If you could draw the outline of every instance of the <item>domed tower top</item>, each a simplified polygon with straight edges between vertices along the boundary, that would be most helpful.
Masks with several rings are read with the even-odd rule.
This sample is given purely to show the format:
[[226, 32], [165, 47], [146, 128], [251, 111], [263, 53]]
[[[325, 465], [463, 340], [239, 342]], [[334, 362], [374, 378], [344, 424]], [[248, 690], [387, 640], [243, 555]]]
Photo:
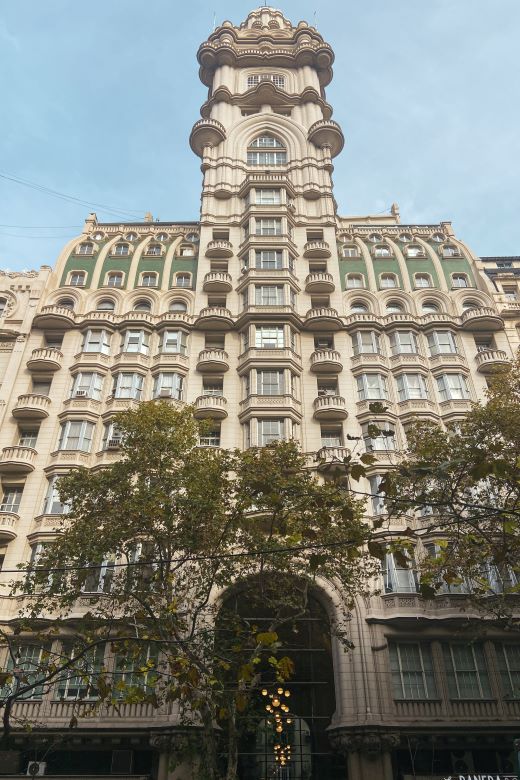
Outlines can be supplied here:
[[316, 71], [321, 87], [328, 85], [332, 78], [333, 51], [314, 27], [309, 26], [307, 22], [301, 20], [296, 27], [279, 10], [265, 6], [252, 11], [238, 27], [229, 21], [225, 21], [211, 33], [208, 39], [199, 48], [197, 56], [200, 66], [200, 78], [205, 85], [211, 87], [215, 70], [220, 66], [244, 67], [273, 66], [292, 68], [299, 68], [308, 65]]

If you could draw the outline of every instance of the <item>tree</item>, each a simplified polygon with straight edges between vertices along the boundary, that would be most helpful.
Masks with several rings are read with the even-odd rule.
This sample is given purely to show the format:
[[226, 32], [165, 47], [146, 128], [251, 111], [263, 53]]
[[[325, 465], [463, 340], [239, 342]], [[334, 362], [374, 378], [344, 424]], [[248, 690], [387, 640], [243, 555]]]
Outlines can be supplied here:
[[[365, 501], [354, 499], [342, 480], [321, 481], [312, 474], [294, 442], [279, 442], [267, 447], [232, 452], [197, 446], [200, 427], [189, 408], [177, 409], [164, 402], [150, 402], [116, 416], [123, 438], [120, 461], [100, 470], [77, 469], [60, 480], [60, 497], [69, 507], [56, 538], [13, 586], [14, 592], [26, 594], [18, 635], [26, 639], [37, 621], [39, 638], [65, 637], [61, 661], [53, 657], [44, 670], [52, 685], [57, 677], [74, 680], [80, 703], [94, 692], [97, 702], [146, 701], [158, 708], [173, 703], [179, 710], [181, 722], [197, 736], [198, 774], [206, 779], [236, 779], [239, 733], [266, 714], [260, 690], [283, 684], [291, 677], [294, 661], [284, 650], [283, 627], [307, 613], [309, 596], [320, 580], [330, 580], [340, 593], [344, 609], [331, 627], [346, 648], [345, 628], [349, 607], [374, 571], [374, 562], [365, 549], [370, 531], [362, 519]], [[250, 605], [249, 616], [261, 607], [270, 620], [260, 624], [233, 608], [231, 593]], [[108, 647], [115, 656], [114, 668], [105, 667], [104, 650]]]
[[406, 554], [419, 538], [428, 540], [427, 551], [418, 562], [422, 594], [430, 597], [443, 588], [463, 591], [484, 610], [510, 627], [519, 625], [513, 613], [514, 598], [520, 590], [520, 365], [518, 360], [492, 377], [485, 401], [476, 403], [462, 421], [446, 428], [435, 424], [415, 423], [407, 432], [408, 450], [397, 468], [387, 475], [380, 487], [385, 496], [390, 518], [409, 522], [412, 515], [416, 518], [413, 524], [414, 539], [403, 542], [400, 550]]

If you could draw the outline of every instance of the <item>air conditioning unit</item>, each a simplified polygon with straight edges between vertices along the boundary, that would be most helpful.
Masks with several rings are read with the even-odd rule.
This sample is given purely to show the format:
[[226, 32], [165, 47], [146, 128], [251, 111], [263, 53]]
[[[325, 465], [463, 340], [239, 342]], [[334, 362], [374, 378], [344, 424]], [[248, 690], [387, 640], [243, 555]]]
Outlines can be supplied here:
[[109, 439], [107, 443], [107, 448], [110, 449], [116, 449], [120, 448], [121, 440], [117, 438], [112, 438], [114, 439]]
[[87, 395], [87, 391], [85, 390], [76, 390], [75, 393], [75, 397], [86, 397]]
[[46, 762], [40, 761], [30, 761], [27, 766], [26, 775], [32, 777], [45, 775], [46, 767], [47, 766]]
[[171, 389], [166, 388], [162, 388], [159, 393], [159, 397], [171, 397]]
[[452, 768], [454, 772], [462, 775], [466, 774], [473, 773], [474, 769], [473, 758], [471, 751], [455, 750], [451, 752], [451, 756]]

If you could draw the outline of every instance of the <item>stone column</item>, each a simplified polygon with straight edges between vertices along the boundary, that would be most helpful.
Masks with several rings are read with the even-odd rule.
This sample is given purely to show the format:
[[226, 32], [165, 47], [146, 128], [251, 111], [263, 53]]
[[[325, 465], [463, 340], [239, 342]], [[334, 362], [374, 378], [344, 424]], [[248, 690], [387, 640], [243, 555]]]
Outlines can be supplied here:
[[400, 745], [400, 737], [398, 733], [391, 733], [371, 731], [355, 732], [351, 730], [341, 729], [329, 733], [329, 739], [334, 749], [347, 757], [348, 767], [348, 780], [393, 780], [393, 775], [391, 755], [391, 751]]

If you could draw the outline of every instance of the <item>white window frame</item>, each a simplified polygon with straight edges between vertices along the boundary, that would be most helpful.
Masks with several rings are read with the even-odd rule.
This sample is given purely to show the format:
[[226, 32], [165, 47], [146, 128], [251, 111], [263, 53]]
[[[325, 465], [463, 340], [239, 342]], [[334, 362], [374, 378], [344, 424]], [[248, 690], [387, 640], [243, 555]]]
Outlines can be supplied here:
[[255, 285], [255, 305], [260, 306], [280, 306], [284, 305], [284, 285]]
[[277, 396], [285, 394], [285, 373], [283, 369], [257, 369], [256, 373], [257, 387], [257, 394], [260, 395]]
[[418, 341], [415, 332], [411, 330], [397, 330], [390, 333], [390, 343], [392, 355], [409, 354], [418, 354]]
[[383, 563], [383, 576], [385, 593], [417, 593], [419, 589], [419, 581], [415, 562], [413, 558], [409, 558], [410, 566], [406, 567], [400, 566], [397, 562], [393, 553], [386, 553]]
[[274, 441], [281, 441], [285, 440], [285, 419], [281, 418], [259, 418], [257, 422], [258, 426], [258, 445], [262, 447], [267, 446]]
[[123, 341], [121, 345], [121, 352], [148, 355], [150, 350], [149, 344], [150, 334], [146, 331], [142, 329], [127, 329], [124, 333]]
[[160, 352], [166, 354], [180, 354], [187, 355], [187, 342], [188, 334], [182, 330], [175, 330], [167, 329], [162, 332], [160, 343]]
[[[430, 356], [433, 356], [441, 354], [457, 354], [457, 344], [455, 336], [450, 330], [434, 330], [427, 335]], [[445, 349], [444, 346], [449, 346], [449, 349]]]
[[[392, 680], [393, 698], [397, 700], [425, 700], [438, 698], [432, 654], [430, 645], [417, 642], [390, 642], [389, 647], [389, 656]], [[413, 648], [417, 651], [418, 668], [413, 668], [412, 658], [406, 652], [406, 648]]]
[[255, 348], [260, 349], [280, 349], [285, 348], [285, 331], [284, 326], [276, 325], [257, 325], [255, 328]]
[[415, 400], [423, 400], [428, 398], [428, 390], [425, 378], [422, 374], [413, 372], [405, 372], [395, 376], [398, 393], [398, 401]]
[[[491, 686], [488, 666], [482, 644], [445, 643], [443, 647], [449, 698], [459, 700], [485, 699], [492, 698]], [[473, 668], [464, 668], [464, 663], [461, 658], [456, 658], [458, 648], [463, 648], [470, 653]], [[469, 680], [469, 675], [473, 676], [476, 686], [472, 686], [475, 695], [463, 695], [463, 688], [464, 676]]]
[[17, 514], [18, 512], [23, 494], [23, 486], [11, 485], [7, 485], [3, 487], [2, 500], [0, 504], [0, 511]]
[[84, 335], [82, 346], [82, 352], [89, 353], [99, 353], [107, 355], [110, 355], [110, 334], [105, 329], [88, 329]]
[[180, 288], [187, 289], [191, 289], [192, 285], [192, 274], [184, 271], [176, 273], [175, 278], [175, 286]]
[[255, 252], [255, 269], [272, 270], [281, 270], [283, 267], [283, 254], [281, 249], [257, 249]]
[[[92, 445], [95, 427], [94, 423], [86, 420], [68, 420], [61, 424], [60, 434], [57, 449], [61, 451], [65, 451], [69, 450], [90, 453], [92, 449]], [[76, 446], [70, 446], [71, 441], [76, 443]], [[71, 431], [77, 431], [77, 434], [71, 434]]]
[[[431, 276], [427, 273], [422, 272], [414, 274], [414, 286], [420, 289], [433, 288]], [[426, 281], [426, 284], [422, 284], [419, 280]]]
[[346, 289], [364, 289], [365, 285], [364, 282], [364, 278], [362, 274], [358, 273], [348, 273], [346, 277]]
[[399, 287], [398, 280], [396, 274], [392, 273], [384, 273], [380, 275], [380, 289], [395, 289]]
[[130, 248], [128, 244], [118, 243], [113, 246], [112, 253], [110, 253], [114, 256], [123, 257], [128, 257], [130, 254]]
[[386, 376], [380, 373], [363, 373], [357, 377], [358, 400], [362, 401], [363, 400], [388, 400], [388, 390]]
[[176, 400], [182, 400], [184, 391], [184, 376], [177, 372], [161, 372], [154, 379], [153, 398], [166, 397], [166, 392], [170, 392], [168, 397], [174, 398]]
[[[116, 289], [124, 287], [124, 278], [125, 276], [123, 272], [119, 271], [109, 271], [106, 275], [106, 282], [105, 286]], [[115, 284], [112, 283], [113, 279], [117, 279], [121, 283]]]
[[255, 236], [281, 236], [282, 234], [283, 226], [282, 219], [277, 217], [276, 218], [270, 217], [256, 217], [255, 222]]
[[70, 397], [72, 398], [77, 397], [77, 393], [79, 392], [87, 398], [97, 400], [101, 400], [104, 376], [94, 371], [86, 371], [84, 372], [80, 372], [74, 376]]
[[91, 242], [83, 242], [78, 245], [76, 252], [77, 255], [89, 256], [93, 255], [94, 251], [94, 244]]
[[352, 333], [353, 355], [366, 354], [377, 354], [381, 353], [380, 340], [379, 334], [375, 331], [369, 330], [359, 330]]
[[157, 272], [145, 271], [141, 273], [140, 284], [141, 287], [158, 287], [158, 276]]
[[452, 288], [459, 289], [466, 289], [470, 287], [469, 280], [467, 274], [458, 272], [459, 273], [453, 273], [451, 277], [452, 284]]
[[81, 287], [85, 287], [87, 275], [86, 271], [82, 270], [73, 270], [69, 272], [69, 278], [68, 283], [70, 286]]
[[281, 192], [281, 188], [256, 188], [255, 193], [255, 203], [258, 205], [279, 205], [282, 203]]
[[121, 398], [140, 400], [142, 393], [144, 382], [144, 377], [140, 374], [136, 372], [119, 372], [114, 376], [113, 397], [116, 398]]
[[[450, 400], [468, 400], [470, 397], [470, 392], [466, 377], [460, 373], [447, 373], [436, 377], [439, 396], [442, 402]], [[455, 376], [458, 379], [454, 381]]]

